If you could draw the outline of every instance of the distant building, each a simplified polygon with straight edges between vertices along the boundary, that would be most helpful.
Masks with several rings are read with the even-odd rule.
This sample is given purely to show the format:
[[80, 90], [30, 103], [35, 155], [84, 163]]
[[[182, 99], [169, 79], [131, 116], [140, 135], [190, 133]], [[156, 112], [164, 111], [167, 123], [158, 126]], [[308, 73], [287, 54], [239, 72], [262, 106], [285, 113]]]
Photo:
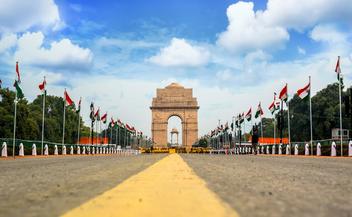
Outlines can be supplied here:
[[[336, 139], [334, 140], [340, 139], [341, 132], [340, 134], [340, 128], [333, 128], [332, 131], [332, 139]], [[348, 139], [349, 137], [349, 130], [345, 129], [342, 129], [342, 138], [344, 139]]]

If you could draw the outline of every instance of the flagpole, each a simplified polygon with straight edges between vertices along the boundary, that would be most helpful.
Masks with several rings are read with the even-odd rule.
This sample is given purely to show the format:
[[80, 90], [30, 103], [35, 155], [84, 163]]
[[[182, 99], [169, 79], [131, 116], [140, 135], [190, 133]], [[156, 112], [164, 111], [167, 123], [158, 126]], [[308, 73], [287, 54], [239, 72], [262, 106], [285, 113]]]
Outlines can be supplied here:
[[289, 103], [287, 100], [287, 107], [288, 111], [287, 109], [288, 117], [288, 139], [289, 145], [291, 143], [291, 139], [290, 128], [290, 116], [289, 107]]
[[262, 119], [262, 115], [260, 115], [261, 123], [261, 133], [262, 143], [264, 141], [263, 138], [263, 126]]
[[[66, 97], [64, 93], [64, 105], [63, 118], [63, 134], [62, 141], [62, 145], [64, 145], [65, 130], [65, 112], [66, 108], [65, 110], [66, 106], [66, 98], [65, 97]], [[66, 90], [65, 88], [65, 92], [66, 94]]]
[[116, 147], [118, 143], [118, 142], [117, 138], [118, 140], [118, 134], [119, 126], [117, 124], [117, 130], [115, 132], [116, 136], [115, 134], [116, 140]]
[[309, 94], [309, 99], [310, 115], [310, 134], [311, 134], [310, 136], [311, 150], [312, 156], [313, 154], [313, 136], [312, 121], [312, 110], [311, 95], [311, 76], [309, 76], [309, 87], [310, 85]]
[[[78, 118], [78, 132], [77, 143], [79, 146], [80, 138], [80, 111], [79, 109]], [[81, 102], [81, 99], [80, 100]]]
[[15, 102], [14, 100], [15, 105], [14, 118], [14, 122], [13, 137], [13, 158], [15, 158], [15, 146], [16, 142], [15, 144], [16, 136], [16, 127], [17, 111], [17, 106], [18, 100], [17, 95], [17, 91], [16, 89], [15, 98]]
[[106, 119], [105, 126], [105, 131], [104, 141], [105, 143], [105, 139], [107, 138], [107, 132], [108, 126], [107, 125], [107, 121]]
[[[45, 105], [46, 91], [45, 86], [44, 84], [43, 100], [42, 118], [42, 131], [41, 146], [41, 155], [43, 155], [43, 150], [44, 136], [44, 132], [45, 116]], [[45, 75], [44, 77], [44, 83], [45, 81]]]
[[341, 152], [341, 156], [343, 156], [343, 151], [342, 136], [342, 110], [341, 95], [342, 90], [341, 89], [341, 79], [339, 76], [339, 101], [340, 117], [340, 138]]
[[274, 130], [274, 146], [276, 143], [276, 121], [275, 114], [273, 114]]
[[108, 144], [112, 144], [112, 131], [113, 133], [112, 128], [113, 128], [111, 124], [110, 127], [110, 143]]

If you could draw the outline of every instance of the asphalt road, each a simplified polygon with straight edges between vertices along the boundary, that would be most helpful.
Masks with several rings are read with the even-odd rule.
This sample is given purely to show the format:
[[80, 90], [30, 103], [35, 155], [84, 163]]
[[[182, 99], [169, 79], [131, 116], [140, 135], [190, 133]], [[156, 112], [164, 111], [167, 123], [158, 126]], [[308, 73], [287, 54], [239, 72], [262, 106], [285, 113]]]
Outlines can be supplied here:
[[207, 182], [209, 188], [215, 192], [225, 201], [238, 211], [241, 216], [301, 216], [352, 216], [352, 158], [347, 159], [321, 158], [289, 157], [267, 156], [255, 156], [243, 155], [239, 156], [209, 155], [186, 155], [181, 155], [185, 160], [197, 174]]
[[[241, 156], [182, 154], [181, 156], [200, 178], [205, 181], [209, 189], [216, 193], [222, 200], [226, 202], [242, 216], [352, 216], [352, 159], [290, 157], [264, 156]], [[0, 216], [57, 216], [77, 207], [92, 198], [115, 187], [125, 179], [145, 169], [167, 155], [156, 154], [154, 155], [147, 155], [119, 157], [115, 156], [97, 156], [55, 157], [40, 159], [34, 159], [0, 160]]]
[[119, 157], [115, 156], [83, 156], [71, 157], [73, 156], [35, 159], [31, 158], [11, 160], [0, 160], [0, 216], [14, 217], [25, 216], [58, 216], [92, 198], [115, 186], [132, 175], [146, 168], [166, 155], [148, 155]]

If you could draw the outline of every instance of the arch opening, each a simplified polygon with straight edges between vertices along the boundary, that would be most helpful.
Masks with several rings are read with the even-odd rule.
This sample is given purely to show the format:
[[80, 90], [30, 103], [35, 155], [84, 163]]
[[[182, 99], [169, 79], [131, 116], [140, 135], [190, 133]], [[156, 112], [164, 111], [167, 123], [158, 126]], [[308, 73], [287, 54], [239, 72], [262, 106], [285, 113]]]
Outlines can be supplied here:
[[183, 137], [182, 136], [182, 132], [183, 130], [182, 125], [182, 121], [180, 117], [176, 115], [172, 115], [168, 118], [167, 125], [167, 133], [168, 137], [167, 139], [168, 143], [167, 144], [168, 147], [178, 147], [182, 146]]

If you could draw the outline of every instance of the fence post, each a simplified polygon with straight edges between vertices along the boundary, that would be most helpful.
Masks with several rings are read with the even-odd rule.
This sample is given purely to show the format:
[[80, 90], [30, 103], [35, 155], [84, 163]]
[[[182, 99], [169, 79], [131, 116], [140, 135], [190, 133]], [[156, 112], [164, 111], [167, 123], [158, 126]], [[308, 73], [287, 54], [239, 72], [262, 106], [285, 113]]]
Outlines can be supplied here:
[[350, 156], [351, 158], [352, 154], [352, 141], [349, 142], [348, 152], [348, 156]]
[[297, 155], [299, 154], [298, 149], [298, 144], [295, 144], [295, 147], [294, 154]]
[[[19, 156], [24, 156], [24, 147], [23, 143], [20, 143], [19, 148]], [[32, 148], [33, 148], [33, 147], [32, 146]]]
[[291, 153], [290, 146], [288, 143], [286, 146], [286, 155], [290, 155]]
[[62, 155], [66, 155], [66, 146], [64, 146], [66, 145], [62, 146]]
[[319, 142], [317, 145], [317, 156], [321, 156], [321, 145]]
[[84, 145], [82, 149], [82, 154], [85, 155], [86, 153], [86, 149]]
[[81, 154], [80, 150], [80, 146], [77, 146], [77, 155], [80, 155]]
[[7, 146], [6, 142], [3, 142], [2, 147], [1, 153], [1, 157], [7, 157]]
[[74, 150], [72, 144], [70, 147], [70, 155], [73, 155], [74, 154]]
[[309, 146], [307, 142], [305, 145], [305, 154], [306, 156], [309, 155]]
[[282, 143], [281, 145], [280, 143], [279, 148], [278, 154], [281, 155], [282, 155]]
[[269, 146], [266, 146], [266, 154], [270, 154]]
[[332, 142], [331, 147], [331, 156], [336, 156], [336, 143], [334, 142]]
[[[36, 144], [33, 144], [32, 147], [32, 156], [36, 156], [37, 154], [36, 148]], [[23, 145], [21, 142], [22, 146], [22, 151], [23, 149]], [[21, 156], [21, 155], [20, 154], [20, 156]], [[22, 154], [22, 156], [23, 156], [23, 155]]]
[[275, 154], [276, 152], [275, 148], [276, 148], [274, 144], [272, 147], [272, 154]]
[[49, 153], [48, 152], [48, 146], [49, 145], [45, 144], [44, 149], [44, 154], [46, 157]]
[[58, 155], [58, 146], [56, 144], [54, 147], [54, 155]]

